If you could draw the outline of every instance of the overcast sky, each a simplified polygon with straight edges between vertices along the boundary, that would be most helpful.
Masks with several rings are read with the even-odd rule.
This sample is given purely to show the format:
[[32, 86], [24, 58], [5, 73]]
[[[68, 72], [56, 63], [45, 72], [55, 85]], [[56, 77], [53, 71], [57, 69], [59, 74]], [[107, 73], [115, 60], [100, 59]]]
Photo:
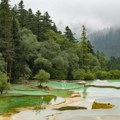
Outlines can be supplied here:
[[[59, 28], [59, 29], [63, 31], [64, 27], [68, 25], [74, 32], [78, 34], [80, 31], [82, 24], [86, 25], [87, 29], [90, 31], [94, 31], [102, 29], [107, 27], [114, 26], [119, 26], [120, 24], [120, 0], [24, 0], [25, 7], [26, 9], [31, 8], [32, 8], [33, 12], [35, 12], [38, 10], [39, 10], [43, 13], [46, 11], [48, 11], [53, 21], [55, 21], [55, 22]], [[13, 4], [18, 4], [20, 0], [11, 0], [10, 4], [15, 5]]]

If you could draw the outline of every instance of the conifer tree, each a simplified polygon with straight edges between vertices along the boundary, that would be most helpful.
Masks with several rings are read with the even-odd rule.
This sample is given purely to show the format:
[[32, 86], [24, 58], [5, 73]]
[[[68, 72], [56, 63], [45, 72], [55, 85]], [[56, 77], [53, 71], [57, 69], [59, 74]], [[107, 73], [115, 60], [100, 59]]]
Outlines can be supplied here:
[[19, 4], [18, 5], [18, 19], [20, 24], [22, 28], [26, 26], [26, 21], [28, 12], [24, 9], [24, 4], [23, 0], [21, 0]]
[[71, 29], [67, 26], [65, 29], [65, 37], [69, 39], [70, 41], [75, 42], [74, 34], [72, 33]]
[[41, 29], [42, 22], [41, 24], [42, 20], [41, 12], [38, 10], [36, 13], [36, 33], [38, 41], [42, 41], [41, 38], [42, 40], [41, 35], [41, 33], [42, 29], [41, 31], [42, 27]]
[[32, 11], [32, 9], [29, 9], [28, 12], [26, 19], [26, 23], [25, 27], [29, 29], [35, 34], [35, 32], [36, 26], [35, 26], [37, 21], [35, 20], [35, 16]]
[[52, 30], [57, 33], [58, 33], [57, 27], [55, 23], [54, 23], [52, 27]]
[[82, 68], [86, 70], [88, 69], [88, 58], [87, 60], [88, 49], [87, 40], [86, 29], [84, 25], [82, 27], [83, 30], [82, 31], [81, 37], [82, 43], [81, 41], [82, 49]]
[[11, 77], [11, 82], [15, 82], [17, 78], [17, 80], [20, 78], [17, 77], [18, 71], [16, 68], [17, 65], [18, 67], [18, 64], [21, 58], [20, 53], [21, 53], [20, 50], [20, 39], [21, 41], [20, 34], [19, 23], [17, 19], [16, 20], [17, 12], [16, 14], [17, 11], [15, 7], [12, 9], [12, 30], [11, 28], [12, 34], [13, 47], [14, 51], [14, 59], [12, 63], [12, 67], [11, 70], [12, 68], [11, 72], [12, 70]]
[[9, 0], [1, 0], [0, 7], [0, 53], [1, 51], [3, 55], [7, 64], [6, 66], [6, 70], [8, 77], [9, 75], [9, 80], [11, 80], [11, 72], [12, 64], [14, 57], [13, 59], [14, 55], [13, 45], [12, 36], [11, 30], [12, 20], [11, 13], [10, 9]]
[[94, 56], [95, 54], [95, 53], [92, 45], [90, 41], [88, 39], [87, 42], [88, 52], [93, 54]]
[[52, 21], [50, 18], [51, 18], [48, 12], [45, 12], [43, 16], [43, 20], [44, 28], [45, 30], [50, 29], [51, 29], [51, 25]]

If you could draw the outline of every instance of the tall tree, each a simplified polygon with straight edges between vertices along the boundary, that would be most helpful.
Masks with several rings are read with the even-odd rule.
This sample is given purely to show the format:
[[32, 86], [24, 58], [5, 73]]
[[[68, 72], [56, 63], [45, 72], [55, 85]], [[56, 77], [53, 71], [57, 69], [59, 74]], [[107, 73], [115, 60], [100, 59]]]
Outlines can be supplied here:
[[42, 26], [41, 28], [42, 24], [41, 21], [42, 23], [42, 16], [40, 11], [38, 10], [36, 13], [36, 31], [37, 39], [38, 41], [42, 41], [41, 33], [42, 35], [41, 31], [42, 33]]
[[32, 9], [29, 9], [28, 12], [26, 19], [26, 23], [25, 27], [28, 29], [30, 29], [35, 35], [35, 32], [37, 21], [35, 16], [32, 11]]
[[43, 20], [44, 28], [45, 31], [49, 29], [51, 29], [51, 25], [52, 21], [50, 18], [51, 18], [48, 12], [45, 12], [43, 16]]
[[88, 39], [87, 42], [88, 52], [94, 55], [95, 55], [95, 53], [92, 45], [90, 41]]
[[14, 82], [20, 78], [17, 78], [17, 73], [18, 73], [16, 69], [16, 67], [18, 63], [18, 62], [20, 59], [20, 40], [21, 42], [20, 33], [20, 28], [18, 20], [16, 18], [17, 14], [17, 10], [15, 6], [12, 10], [12, 30], [11, 28], [12, 34], [13, 47], [14, 53], [14, 59], [12, 63], [12, 65], [11, 72], [12, 70], [11, 77], [11, 82]]
[[52, 30], [57, 33], [58, 33], [57, 27], [55, 23], [54, 23], [52, 27]]
[[18, 19], [22, 28], [26, 26], [26, 20], [28, 12], [24, 9], [24, 4], [23, 0], [21, 0], [19, 4], [18, 5]]
[[76, 38], [75, 40], [74, 35], [69, 27], [67, 26], [65, 29], [65, 37], [69, 39], [70, 41], [75, 42]]
[[14, 53], [13, 46], [12, 35], [11, 30], [12, 20], [11, 13], [10, 9], [9, 0], [1, 0], [0, 9], [0, 50], [2, 53], [4, 57], [7, 64], [6, 67], [7, 74], [9, 77], [10, 80], [11, 78], [11, 70], [12, 64]]
[[87, 31], [84, 25], [82, 27], [83, 30], [82, 31], [81, 37], [82, 43], [81, 41], [82, 49], [82, 68], [86, 70], [88, 69], [88, 62], [89, 62], [87, 57], [88, 53], [88, 49], [87, 38], [86, 31]]

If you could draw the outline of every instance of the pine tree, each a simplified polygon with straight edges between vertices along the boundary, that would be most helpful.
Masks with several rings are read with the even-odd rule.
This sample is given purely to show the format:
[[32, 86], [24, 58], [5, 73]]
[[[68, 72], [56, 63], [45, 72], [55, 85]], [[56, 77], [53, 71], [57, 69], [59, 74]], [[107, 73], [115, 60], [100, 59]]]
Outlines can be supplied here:
[[88, 52], [94, 55], [96, 55], [94, 51], [93, 47], [90, 41], [88, 39], [87, 42]]
[[23, 0], [21, 0], [18, 6], [18, 19], [20, 24], [22, 28], [26, 26], [26, 21], [28, 12], [24, 9], [24, 4]]
[[51, 29], [51, 25], [52, 21], [50, 18], [51, 18], [48, 12], [45, 12], [43, 16], [43, 22], [45, 31], [46, 30]]
[[41, 24], [42, 20], [42, 16], [40, 11], [38, 10], [36, 13], [36, 33], [38, 41], [42, 41], [41, 34], [42, 30], [41, 25], [42, 27], [42, 22]]
[[75, 42], [76, 38], [75, 40], [74, 35], [69, 27], [67, 26], [65, 29], [65, 37], [69, 39], [70, 41]]
[[16, 68], [17, 65], [18, 67], [18, 64], [21, 58], [19, 57], [21, 57], [20, 54], [21, 53], [20, 50], [20, 40], [21, 40], [20, 36], [19, 27], [19, 23], [17, 19], [16, 18], [17, 14], [16, 13], [17, 11], [15, 7], [12, 9], [12, 30], [11, 28], [12, 34], [13, 47], [14, 51], [14, 59], [12, 63], [12, 65], [11, 72], [12, 70], [11, 77], [11, 82], [14, 82], [20, 78], [17, 77], [18, 71]]
[[29, 9], [28, 12], [26, 19], [26, 23], [25, 27], [29, 29], [35, 34], [36, 25], [35, 27], [36, 24], [36, 21], [35, 16], [32, 11], [32, 9]]
[[57, 27], [55, 23], [54, 23], [52, 27], [52, 30], [57, 33], [58, 33]]
[[83, 30], [82, 31], [81, 37], [82, 43], [81, 41], [82, 49], [82, 68], [86, 70], [86, 72], [89, 66], [88, 65], [88, 60], [87, 55], [89, 51], [87, 50], [89, 50], [88, 47], [87, 40], [86, 29], [84, 25], [82, 27]]
[[0, 9], [0, 53], [1, 51], [3, 55], [7, 64], [6, 66], [6, 70], [8, 77], [9, 75], [9, 80], [11, 80], [11, 72], [12, 64], [14, 57], [13, 43], [12, 38], [11, 28], [12, 22], [11, 12], [10, 9], [9, 0], [1, 0]]

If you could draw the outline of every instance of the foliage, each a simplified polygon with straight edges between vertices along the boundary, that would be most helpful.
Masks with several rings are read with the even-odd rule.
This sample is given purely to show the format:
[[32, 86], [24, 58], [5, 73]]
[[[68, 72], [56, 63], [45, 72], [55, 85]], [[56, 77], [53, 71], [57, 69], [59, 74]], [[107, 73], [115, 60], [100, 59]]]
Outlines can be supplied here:
[[110, 73], [110, 79], [120, 79], [120, 70], [112, 70], [108, 73]]
[[119, 30], [120, 32], [120, 27], [109, 27], [111, 28], [107, 28], [96, 32], [90, 35], [89, 34], [89, 38], [91, 42], [94, 47], [95, 52], [96, 51], [100, 51], [104, 52], [105, 55], [109, 57], [113, 56], [116, 57], [120, 56], [120, 46], [119, 48], [120, 44], [120, 37]]
[[0, 4], [0, 51], [4, 57], [5, 58], [7, 74], [9, 77], [10, 80], [11, 78], [11, 68], [14, 56], [14, 48], [12, 38], [12, 34], [11, 30], [12, 26], [12, 20], [9, 2], [9, 0], [2, 0]]
[[42, 69], [38, 72], [39, 73], [35, 75], [35, 77], [38, 81], [39, 79], [40, 85], [41, 87], [42, 85], [42, 83], [47, 82], [48, 82], [48, 81], [50, 78], [50, 74], [44, 70]]
[[4, 90], [6, 91], [10, 88], [10, 84], [7, 82], [7, 78], [8, 79], [6, 74], [1, 72], [0, 73], [0, 93], [3, 94]]
[[96, 75], [93, 73], [89, 71], [90, 72], [86, 72], [84, 78], [84, 80], [95, 80], [96, 79]]
[[118, 70], [116, 69], [120, 70], [120, 57], [112, 57], [114, 56], [110, 57], [109, 62], [108, 60], [107, 66], [108, 70]]
[[76, 80], [84, 80], [85, 72], [85, 70], [81, 69], [77, 69], [79, 70], [75, 70], [71, 73], [73, 74], [73, 78]]
[[106, 71], [99, 71], [96, 73], [97, 79], [105, 80], [103, 79], [109, 79], [110, 73]]
[[0, 72], [4, 72], [3, 73], [5, 72], [6, 64], [3, 57], [1, 53], [0, 54]]
[[[0, 4], [0, 62], [0, 71], [5, 73], [6, 72], [9, 77], [9, 81], [12, 83], [24, 79], [31, 79], [38, 73], [40, 69], [47, 71], [50, 75], [51, 79], [70, 79], [68, 80], [77, 79], [95, 79], [96, 75], [97, 78], [104, 79], [109, 79], [107, 78], [113, 79], [113, 78], [117, 79], [119, 71], [111, 71], [114, 70], [120, 70], [120, 57], [114, 58], [116, 57], [107, 58], [103, 52], [99, 52], [95, 53], [93, 46], [89, 40], [88, 40], [86, 27], [83, 24], [82, 29], [81, 40], [77, 41], [74, 36], [74, 34], [68, 26], [65, 29], [65, 34], [61, 34], [63, 33], [59, 31], [56, 25], [52, 20], [48, 12], [43, 13], [39, 10], [34, 14], [31, 8], [28, 10], [25, 9], [23, 0], [21, 0], [18, 6], [10, 7], [9, 0], [2, 0]], [[95, 77], [94, 73], [96, 74]]]
[[75, 40], [74, 35], [69, 27], [67, 26], [65, 29], [65, 37], [69, 39], [71, 42], [75, 42], [76, 38]]

